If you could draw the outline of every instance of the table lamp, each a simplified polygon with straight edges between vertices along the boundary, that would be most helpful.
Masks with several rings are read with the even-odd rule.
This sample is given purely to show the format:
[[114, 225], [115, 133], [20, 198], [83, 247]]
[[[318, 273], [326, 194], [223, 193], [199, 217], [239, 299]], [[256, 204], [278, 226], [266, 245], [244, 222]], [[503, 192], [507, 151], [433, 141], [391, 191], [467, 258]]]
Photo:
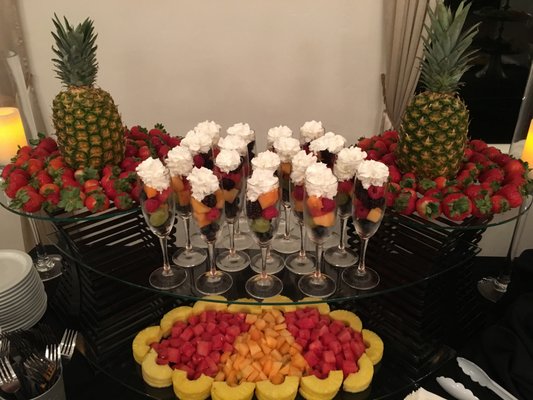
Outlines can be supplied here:
[[0, 107], [0, 171], [6, 165], [10, 163], [11, 158], [15, 156], [19, 146], [23, 146], [27, 144], [27, 142], [21, 116], [18, 109], [13, 107]]

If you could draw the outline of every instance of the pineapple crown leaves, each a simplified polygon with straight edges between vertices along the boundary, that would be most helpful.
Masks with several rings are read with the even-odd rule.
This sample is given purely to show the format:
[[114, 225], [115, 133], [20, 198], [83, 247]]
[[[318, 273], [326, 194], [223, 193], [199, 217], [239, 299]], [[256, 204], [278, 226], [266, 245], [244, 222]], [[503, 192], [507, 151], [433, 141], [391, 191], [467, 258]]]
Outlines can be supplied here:
[[462, 30], [471, 5], [465, 5], [464, 0], [460, 3], [454, 15], [444, 4], [442, 0], [438, 0], [435, 10], [428, 9], [428, 14], [431, 22], [431, 26], [425, 25], [427, 36], [423, 36], [424, 50], [424, 58], [422, 62], [421, 82], [426, 89], [435, 92], [454, 93], [460, 85], [459, 81], [464, 73], [470, 68], [470, 63], [477, 50], [467, 51], [477, 33], [479, 23], [474, 25], [463, 32]]
[[82, 23], [74, 28], [64, 16], [64, 25], [55, 13], [53, 21], [56, 32], [51, 32], [57, 47], [52, 46], [53, 51], [57, 57], [52, 59], [55, 67], [55, 71], [58, 77], [65, 86], [92, 86], [95, 82], [98, 69], [98, 64], [96, 58], [96, 51], [97, 47], [95, 43], [97, 36], [94, 32], [93, 21], [88, 18]]

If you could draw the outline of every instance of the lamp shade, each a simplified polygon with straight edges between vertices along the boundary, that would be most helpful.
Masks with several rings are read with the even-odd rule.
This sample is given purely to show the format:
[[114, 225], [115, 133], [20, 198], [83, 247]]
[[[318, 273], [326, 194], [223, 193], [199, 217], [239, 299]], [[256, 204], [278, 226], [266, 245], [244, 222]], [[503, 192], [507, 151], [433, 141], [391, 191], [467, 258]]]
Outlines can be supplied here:
[[6, 166], [15, 155], [19, 146], [23, 146], [27, 144], [25, 133], [21, 117], [18, 109], [13, 107], [0, 107], [0, 166]]

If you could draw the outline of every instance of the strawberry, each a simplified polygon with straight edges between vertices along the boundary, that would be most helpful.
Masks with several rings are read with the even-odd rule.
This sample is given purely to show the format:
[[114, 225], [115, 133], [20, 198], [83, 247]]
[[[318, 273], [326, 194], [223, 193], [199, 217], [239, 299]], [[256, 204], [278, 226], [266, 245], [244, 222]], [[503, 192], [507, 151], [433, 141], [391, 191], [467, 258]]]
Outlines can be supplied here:
[[81, 187], [80, 183], [68, 174], [63, 173], [59, 178], [56, 178], [54, 182], [63, 188], [74, 187]]
[[397, 150], [398, 143], [391, 143], [389, 146], [388, 150], [392, 153], [396, 153], [396, 148]]
[[407, 172], [409, 173], [405, 173], [402, 177], [402, 181], [401, 179], [400, 184], [401, 187], [410, 188], [414, 190], [416, 190], [417, 185], [416, 176], [411, 172]]
[[202, 155], [198, 154], [197, 154], [193, 156], [193, 160], [194, 164], [195, 167], [200, 168], [203, 166], [204, 166], [204, 159]]
[[399, 139], [399, 135], [397, 131], [393, 130], [387, 130], [389, 131], [384, 131], [381, 136], [385, 139], [390, 141], [391, 142], [397, 142]]
[[271, 206], [262, 210], [262, 214], [261, 212], [262, 217], [268, 220], [270, 220], [277, 217], [280, 214], [275, 206]]
[[172, 148], [173, 148], [180, 145], [181, 141], [181, 139], [180, 138], [171, 136], [171, 137], [168, 138], [167, 143], [171, 149]]
[[32, 158], [36, 158], [39, 159], [44, 160], [51, 156], [52, 153], [49, 153], [46, 149], [39, 147], [35, 147], [37, 148], [34, 148], [31, 154]]
[[15, 198], [17, 191], [21, 188], [29, 184], [28, 178], [25, 175], [17, 173], [16, 174], [14, 170], [10, 175], [7, 181], [5, 191], [6, 195], [10, 198]]
[[48, 183], [52, 183], [53, 181], [52, 177], [50, 176], [46, 170], [40, 170], [32, 179], [32, 185], [37, 188], [41, 187], [46, 184]]
[[504, 212], [510, 209], [510, 206], [508, 200], [503, 196], [499, 194], [496, 194], [490, 197], [490, 198], [492, 205], [492, 212], [495, 214]]
[[443, 189], [447, 184], [447, 178], [442, 176], [440, 176], [436, 178], [435, 177], [434, 181], [436, 184], [436, 188], [441, 189]]
[[50, 196], [59, 195], [60, 190], [59, 186], [53, 183], [47, 183], [40, 187], [39, 192], [44, 198], [48, 198]]
[[58, 206], [64, 209], [65, 211], [70, 212], [84, 207], [85, 194], [81, 192], [80, 187], [69, 186], [71, 187], [64, 188], [60, 190], [60, 200]]
[[464, 192], [471, 200], [481, 197], [482, 197], [488, 194], [487, 191], [483, 188], [481, 184], [469, 184], [469, 185], [465, 187]]
[[107, 196], [112, 200], [115, 198], [118, 192], [130, 192], [132, 187], [131, 183], [130, 183], [125, 179], [119, 179], [109, 178], [103, 185], [101, 181], [102, 186]]
[[388, 165], [389, 173], [389, 182], [400, 183], [401, 179], [401, 173], [397, 166], [395, 165]]
[[114, 177], [118, 177], [121, 171], [120, 167], [116, 166], [117, 165], [106, 164], [102, 170], [101, 175], [102, 173], [102, 178], [106, 176]]
[[36, 174], [43, 169], [44, 165], [44, 164], [43, 160], [34, 158], [30, 158], [23, 166], [30, 175], [32, 176]]
[[514, 208], [519, 206], [522, 204], [523, 200], [522, 196], [517, 186], [510, 184], [506, 184], [497, 191], [497, 194], [504, 196], [508, 201], [511, 208]]
[[388, 207], [392, 207], [397, 196], [401, 188], [398, 183], [392, 182], [391, 183], [390, 181], [388, 190], [385, 195], [386, 201], [386, 206]]
[[142, 146], [141, 146], [138, 151], [138, 156], [141, 160], [145, 160], [151, 157], [152, 157], [152, 152], [150, 148], [146, 145]]
[[507, 154], [502, 153], [493, 159], [492, 161], [496, 162], [500, 167], [504, 167], [508, 162], [512, 160], [511, 156], [510, 156]]
[[151, 213], [155, 212], [160, 206], [161, 202], [156, 198], [152, 198], [145, 201], [144, 202], [144, 207], [146, 211], [146, 212]]
[[134, 201], [138, 203], [140, 202], [140, 196], [142, 192], [142, 185], [141, 185], [137, 183], [135, 184], [134, 184], [130, 193], [131, 196], [133, 200]]
[[432, 180], [427, 178], [423, 178], [419, 183], [417, 188], [419, 193], [423, 194], [425, 193], [430, 189], [436, 188], [436, 182]]
[[480, 182], [489, 184], [494, 188], [496, 188], [500, 186], [504, 179], [504, 175], [502, 170], [499, 168], [493, 168], [485, 171], [481, 173], [479, 178]]
[[483, 141], [478, 139], [475, 139], [470, 141], [469, 146], [471, 148], [476, 152], [480, 152], [486, 148], [488, 147], [487, 143]]
[[335, 200], [324, 197], [321, 198], [322, 203], [322, 207], [321, 211], [324, 213], [327, 213], [331, 211], [335, 210], [336, 204]]
[[293, 187], [293, 191], [292, 194], [295, 200], [299, 201], [303, 201], [304, 197], [304, 190], [303, 185], [297, 185]]
[[355, 217], [358, 219], [366, 219], [367, 216], [369, 212], [369, 209], [365, 208], [365, 207], [361, 202], [357, 202], [357, 203], [355, 206]]
[[457, 175], [456, 180], [456, 184], [460, 187], [464, 187], [468, 185], [474, 181], [469, 170], [463, 170]]
[[39, 134], [40, 140], [36, 147], [36, 148], [40, 148], [45, 150], [50, 153], [54, 152], [54, 151], [58, 150], [58, 147], [56, 142], [53, 138], [44, 136], [44, 134]]
[[123, 192], [119, 192], [115, 197], [113, 201], [114, 201], [115, 207], [120, 210], [124, 210], [132, 208], [133, 204], [133, 200], [131, 196], [128, 194]]
[[137, 174], [133, 171], [122, 171], [118, 177], [118, 178], [126, 181], [130, 183], [133, 183], [137, 181]]
[[137, 155], [139, 146], [135, 143], [128, 142], [125, 147], [125, 157], [127, 158], [132, 157], [136, 157]]
[[471, 148], [467, 147], [466, 147], [464, 151], [463, 160], [467, 161], [472, 156], [474, 152]]
[[380, 161], [386, 165], [394, 165], [396, 161], [396, 157], [394, 153], [390, 152], [388, 153], [387, 153], [382, 156]]
[[469, 171], [473, 179], [477, 178], [480, 172], [481, 166], [475, 163], [471, 162], [466, 162], [468, 163], [465, 163], [462, 169], [465, 170]]
[[210, 221], [216, 221], [220, 217], [220, 213], [221, 214], [219, 209], [215, 207], [214, 207], [210, 209], [210, 211], [206, 214], [206, 218]]
[[[161, 203], [166, 202], [169, 196], [173, 193], [172, 188], [169, 187], [161, 192], [158, 192], [157, 197]], [[131, 187], [128, 191], [128, 192], [131, 191]]]
[[109, 199], [104, 193], [94, 192], [89, 195], [85, 198], [84, 204], [91, 213], [95, 213], [103, 211], [109, 208]]
[[[338, 183], [338, 191], [344, 193], [351, 193], [353, 189], [353, 180], [345, 180]], [[303, 188], [302, 190], [302, 195], [303, 193]]]
[[373, 140], [374, 139], [370, 138], [362, 137], [364, 138], [360, 138], [357, 145], [361, 150], [366, 151], [370, 150], [373, 144]]
[[65, 166], [63, 159], [61, 156], [56, 156], [58, 157], [49, 158], [47, 164], [47, 170], [49, 174], [53, 176], [59, 173], [59, 170], [64, 168]]
[[415, 210], [417, 197], [416, 193], [413, 189], [403, 187], [400, 191], [397, 197], [394, 202], [393, 206], [395, 211], [399, 212], [401, 214], [408, 215], [412, 214]]
[[472, 202], [467, 196], [462, 193], [454, 193], [446, 195], [442, 201], [442, 209], [446, 217], [452, 220], [457, 221], [462, 221], [471, 214], [472, 210]]
[[147, 132], [146, 133], [146, 129], [139, 126], [133, 126], [132, 128], [131, 126], [129, 133], [130, 133], [130, 137], [133, 139], [145, 140], [149, 138], [149, 136]]
[[370, 185], [368, 189], [367, 190], [368, 195], [370, 198], [375, 200], [380, 199], [384, 196], [385, 192], [385, 187], [383, 186], [378, 186]]
[[170, 149], [170, 148], [168, 145], [164, 144], [162, 145], [161, 145], [157, 151], [157, 154], [160, 159], [165, 159]]
[[480, 163], [488, 160], [486, 156], [480, 153], [474, 152], [468, 160], [470, 162], [476, 163]]
[[506, 163], [503, 167], [506, 176], [507, 175], [513, 174], [515, 173], [523, 175], [526, 171], [526, 169], [523, 162], [520, 160], [515, 159], [511, 159], [510, 161]]
[[131, 157], [127, 157], [121, 162], [120, 167], [122, 171], [131, 172], [135, 171], [135, 169], [139, 164], [139, 163], [135, 158]]
[[370, 149], [368, 150], [366, 150], [367, 155], [366, 159], [369, 160], [376, 160], [376, 161], [380, 160], [380, 156], [378, 152], [376, 150]]
[[499, 156], [501, 154], [502, 154], [500, 150], [492, 146], [489, 146], [481, 151], [481, 153], [491, 160], [493, 160]]
[[374, 141], [372, 148], [376, 151], [377, 151], [380, 156], [384, 155], [388, 150], [388, 146], [385, 141], [381, 140], [382, 139], [378, 139]]
[[441, 191], [441, 192], [444, 198], [446, 196], [449, 194], [458, 193], [462, 193], [461, 189], [458, 186], [454, 185], [444, 187]]
[[1, 178], [5, 180], [7, 180], [8, 177], [13, 169], [17, 168], [16, 167], [14, 163], [8, 163], [4, 168], [1, 173]]
[[431, 197], [441, 200], [443, 197], [442, 191], [440, 189], [436, 188], [430, 188], [432, 189], [428, 189], [424, 194], [424, 196]]
[[235, 173], [229, 173], [227, 177], [232, 180], [235, 184], [235, 185], [239, 185], [242, 179], [242, 175], [243, 174], [234, 172]]
[[91, 193], [93, 191], [99, 191], [103, 192], [103, 188], [100, 185], [99, 181], [95, 179], [90, 179], [86, 181], [85, 181], [83, 185], [83, 191], [87, 194]]
[[31, 156], [32, 150], [31, 146], [25, 145], [26, 146], [19, 147], [16, 153], [16, 156], [20, 156], [24, 155], [24, 156], [28, 155]]
[[34, 188], [30, 186], [22, 186], [17, 192], [15, 198], [11, 203], [11, 206], [16, 209], [21, 209], [26, 212], [31, 213], [38, 212], [41, 208], [41, 206], [45, 199], [43, 196], [36, 192]]
[[428, 196], [424, 196], [416, 201], [416, 209], [419, 215], [424, 218], [429, 219], [433, 219], [441, 215], [441, 209], [440, 200], [436, 198]]
[[490, 196], [486, 195], [473, 199], [472, 200], [472, 215], [476, 217], [481, 218], [490, 215], [492, 212], [492, 204]]

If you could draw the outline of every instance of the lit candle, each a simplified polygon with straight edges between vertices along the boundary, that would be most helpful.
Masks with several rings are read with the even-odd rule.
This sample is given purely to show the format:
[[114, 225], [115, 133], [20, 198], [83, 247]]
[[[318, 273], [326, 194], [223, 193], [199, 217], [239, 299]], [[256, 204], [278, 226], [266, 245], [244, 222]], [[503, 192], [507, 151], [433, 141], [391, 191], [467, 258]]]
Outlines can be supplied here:
[[524, 146], [521, 158], [523, 161], [528, 162], [530, 168], [533, 168], [533, 120], [532, 118], [531, 122], [526, 140]]
[[13, 157], [15, 156], [19, 146], [23, 146], [27, 144], [26, 138], [21, 118], [17, 108], [9, 107], [0, 107], [0, 166], [4, 166], [8, 164]]

